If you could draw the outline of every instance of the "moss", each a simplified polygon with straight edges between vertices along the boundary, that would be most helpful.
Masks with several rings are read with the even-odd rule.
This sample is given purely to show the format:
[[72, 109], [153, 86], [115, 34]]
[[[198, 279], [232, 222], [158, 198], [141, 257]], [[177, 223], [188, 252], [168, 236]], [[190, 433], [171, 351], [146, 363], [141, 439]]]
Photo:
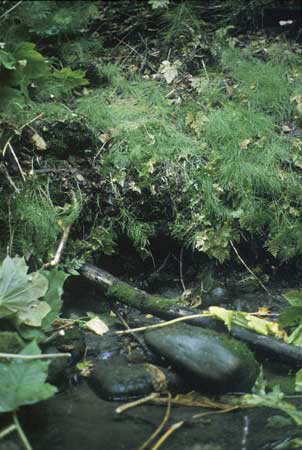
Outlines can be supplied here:
[[[260, 368], [258, 363], [253, 352], [249, 348], [246, 344], [228, 335], [216, 332], [213, 330], [203, 329], [203, 334], [214, 337], [222, 344], [234, 354], [243, 362], [242, 366], [244, 367], [244, 378], [245, 376], [244, 385], [250, 389], [253, 385], [259, 373]], [[238, 381], [241, 378], [242, 370], [240, 370], [238, 376]], [[248, 372], [248, 378], [246, 375]]]
[[147, 312], [153, 312], [157, 313], [167, 311], [172, 307], [177, 306], [178, 298], [172, 300], [161, 297], [155, 296], [150, 295], [142, 291], [130, 286], [125, 283], [121, 282], [116, 282], [106, 291], [106, 296], [112, 299]]

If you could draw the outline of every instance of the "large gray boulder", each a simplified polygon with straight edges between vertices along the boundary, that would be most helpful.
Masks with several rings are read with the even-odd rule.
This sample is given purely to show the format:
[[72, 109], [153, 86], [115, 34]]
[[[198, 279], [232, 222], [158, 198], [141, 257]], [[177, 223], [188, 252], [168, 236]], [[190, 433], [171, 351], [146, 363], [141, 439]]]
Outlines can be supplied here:
[[256, 380], [259, 370], [259, 368], [253, 354], [244, 343], [238, 341], [225, 335], [186, 324], [177, 324], [173, 325], [144, 332], [144, 338], [147, 345], [155, 352], [163, 357], [183, 375], [185, 376], [185, 380], [193, 385], [193, 387], [199, 390], [217, 392], [245, 392], [250, 390]]

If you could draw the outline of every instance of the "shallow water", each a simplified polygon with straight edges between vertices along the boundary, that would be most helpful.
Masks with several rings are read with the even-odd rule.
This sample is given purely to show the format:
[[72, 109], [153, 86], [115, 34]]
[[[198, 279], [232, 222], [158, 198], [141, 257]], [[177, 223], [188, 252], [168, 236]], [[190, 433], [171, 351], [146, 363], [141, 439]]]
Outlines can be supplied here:
[[[161, 423], [166, 411], [166, 406], [147, 404], [135, 407], [122, 414], [116, 414], [115, 409], [122, 403], [106, 401], [96, 396], [84, 380], [78, 384], [71, 386], [64, 392], [47, 401], [22, 410], [20, 418], [34, 450], [138, 450]], [[280, 450], [302, 448], [290, 443], [295, 438], [302, 440], [302, 429], [293, 424], [271, 427], [269, 418], [280, 415], [280, 411], [267, 408], [254, 408], [216, 414], [211, 410], [194, 407], [172, 406], [170, 419], [161, 435], [174, 423], [184, 421], [184, 425], [177, 430], [160, 446], [160, 450]], [[290, 379], [287, 375], [289, 368], [278, 363], [279, 362], [265, 362], [265, 374], [271, 385], [280, 384], [282, 392], [289, 393], [293, 392], [293, 375]], [[233, 296], [226, 306], [246, 310], [254, 310], [269, 303], [266, 294], [242, 293]], [[91, 303], [80, 304], [77, 313], [79, 316], [84, 315], [88, 307], [92, 311]], [[198, 422], [192, 420], [192, 415], [206, 413]], [[134, 320], [139, 322], [145, 317], [134, 311]], [[284, 299], [277, 297], [272, 304], [278, 309], [278, 303], [283, 303]], [[0, 442], [0, 450], [9, 450], [4, 441]], [[19, 450], [19, 443], [12, 450]], [[151, 443], [154, 445], [159, 436]], [[78, 309], [71, 305], [73, 311]]]
[[[66, 392], [58, 395], [49, 401], [33, 407], [29, 418], [28, 412], [22, 420], [35, 450], [131, 450], [138, 449], [154, 431], [161, 422], [165, 413], [166, 407], [155, 405], [144, 405], [133, 408], [122, 414], [117, 414], [115, 410], [119, 403], [105, 401], [97, 397], [84, 382]], [[205, 409], [173, 406], [168, 426], [181, 420], [188, 422], [172, 434], [161, 446], [162, 450], [262, 450], [274, 449], [281, 442], [291, 439], [295, 436], [302, 438], [302, 431], [294, 426], [288, 426], [284, 428], [269, 428], [268, 419], [280, 412], [271, 409], [257, 408], [220, 414], [210, 414], [206, 416], [198, 423], [194, 423], [190, 420], [194, 414], [210, 411]], [[39, 423], [39, 431], [37, 434], [37, 423]]]

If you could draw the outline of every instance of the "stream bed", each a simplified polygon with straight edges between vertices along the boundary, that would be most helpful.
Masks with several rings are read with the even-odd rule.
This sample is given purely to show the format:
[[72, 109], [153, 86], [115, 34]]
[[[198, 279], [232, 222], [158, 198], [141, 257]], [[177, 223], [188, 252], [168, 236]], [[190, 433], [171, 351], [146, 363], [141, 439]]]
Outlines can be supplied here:
[[[276, 409], [259, 407], [225, 411], [209, 408], [171, 404], [171, 411], [161, 431], [147, 447], [143, 445], [159, 427], [167, 413], [167, 404], [156, 404], [149, 402], [135, 406], [121, 413], [116, 412], [117, 407], [134, 400], [126, 396], [120, 401], [112, 401], [98, 392], [88, 378], [78, 375], [69, 367], [62, 379], [58, 378], [56, 382], [60, 392], [51, 399], [21, 410], [20, 420], [34, 450], [141, 450], [145, 449], [180, 450], [284, 450], [302, 448], [302, 430], [286, 415]], [[118, 374], [114, 368], [116, 363], [130, 365], [149, 363], [159, 366], [162, 360], [152, 353], [146, 353], [131, 336], [116, 336], [115, 331], [123, 328], [115, 316], [109, 331], [102, 337], [76, 326], [71, 332], [70, 341], [76, 348], [75, 356], [79, 361], [83, 359], [83, 354], [96, 365], [109, 367], [109, 386]], [[276, 289], [270, 300], [264, 292], [251, 290], [234, 292], [211, 300], [228, 308], [249, 311], [255, 310], [261, 306], [270, 306], [270, 310], [277, 312], [285, 305], [280, 289]], [[99, 292], [90, 291], [85, 284], [80, 283], [72, 293], [71, 300], [66, 298], [63, 314], [66, 318], [82, 318], [89, 310], [102, 317], [109, 316], [108, 311], [104, 315], [104, 304]], [[270, 389], [277, 384], [285, 395], [299, 397], [291, 401], [297, 406], [301, 405], [301, 399], [294, 390], [294, 380], [295, 370], [277, 361], [268, 360], [257, 355], [258, 362], [263, 366], [264, 375]], [[125, 316], [132, 327], [138, 324], [146, 324], [156, 320], [126, 307]], [[20, 444], [13, 436], [0, 442], [0, 450], [20, 450]], [[177, 393], [190, 395], [190, 384], [172, 390], [172, 399]], [[214, 402], [229, 402], [229, 396], [219, 396], [216, 392], [208, 397]], [[161, 442], [160, 438], [176, 424], [182, 424]], [[66, 342], [68, 332], [61, 338], [64, 345], [71, 345]], [[110, 364], [112, 364], [112, 376], [110, 382]], [[60, 351], [60, 343], [55, 344]], [[206, 391], [199, 395], [208, 395]], [[214, 298], [218, 292], [214, 290]], [[52, 376], [56, 377], [55, 370]], [[170, 368], [167, 364], [165, 370]]]

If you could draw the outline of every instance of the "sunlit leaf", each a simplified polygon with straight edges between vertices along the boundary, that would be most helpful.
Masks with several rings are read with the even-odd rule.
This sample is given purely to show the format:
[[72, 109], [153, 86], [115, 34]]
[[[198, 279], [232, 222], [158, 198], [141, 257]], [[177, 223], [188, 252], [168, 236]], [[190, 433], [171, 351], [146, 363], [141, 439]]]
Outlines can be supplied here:
[[[0, 318], [11, 316], [15, 316], [20, 323], [25, 322], [29, 325], [33, 326], [37, 326], [41, 324], [41, 319], [49, 313], [49, 308], [39, 305], [38, 299], [44, 296], [48, 287], [48, 281], [41, 273], [37, 272], [27, 275], [28, 268], [24, 259], [19, 257], [11, 258], [7, 256], [0, 267]], [[32, 311], [32, 319], [29, 313], [30, 308]]]
[[209, 310], [211, 313], [212, 314], [223, 321], [228, 329], [229, 330], [230, 330], [232, 325], [233, 313], [235, 313], [231, 310], [229, 310], [222, 308], [213, 306], [209, 308]]
[[[55, 394], [57, 388], [46, 383], [47, 373], [49, 362], [40, 360], [31, 360], [13, 359], [9, 361], [0, 363], [0, 413], [6, 412], [15, 411], [22, 405], [26, 405], [35, 403], [39, 401], [47, 399]], [[19, 353], [25, 355], [39, 355], [41, 352], [37, 344], [33, 341]]]
[[106, 333], [109, 329], [106, 323], [96, 316], [87, 322], [86, 322], [85, 326], [88, 330], [92, 331], [96, 334], [101, 336]]

